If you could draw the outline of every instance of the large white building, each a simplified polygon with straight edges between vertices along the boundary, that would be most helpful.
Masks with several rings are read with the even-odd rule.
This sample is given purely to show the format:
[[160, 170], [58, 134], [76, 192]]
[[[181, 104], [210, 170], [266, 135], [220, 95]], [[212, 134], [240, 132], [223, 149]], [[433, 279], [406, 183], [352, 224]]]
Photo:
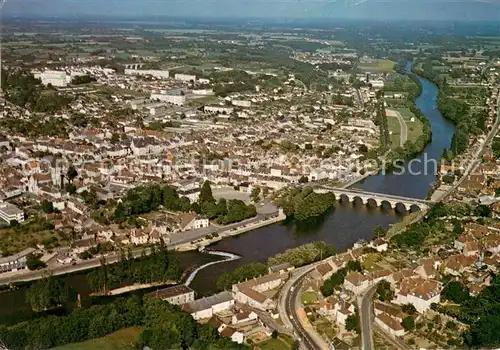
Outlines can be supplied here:
[[69, 81], [68, 75], [64, 71], [60, 71], [48, 70], [41, 73], [40, 76], [43, 85], [47, 85], [46, 86], [50, 84], [55, 87], [65, 87], [68, 85]]
[[165, 78], [163, 79], [169, 78], [169, 71], [167, 70], [155, 70], [151, 69], [147, 70], [137, 69], [125, 69], [124, 72], [127, 75], [133, 75], [148, 76], [146, 75], [152, 76], [158, 78]]
[[27, 258], [28, 255], [36, 251], [36, 249], [32, 248], [28, 248], [20, 252], [10, 256], [0, 258], [0, 273], [12, 271], [16, 271], [21, 270], [26, 268]]
[[186, 101], [186, 96], [182, 93], [164, 92], [160, 92], [158, 93], [152, 93], [150, 97], [152, 101], [153, 100], [156, 100], [165, 102], [173, 104], [173, 105], [182, 106], [184, 105]]
[[0, 218], [9, 223], [13, 220], [17, 221], [18, 222], [23, 222], [24, 220], [24, 212], [21, 210], [16, 206], [10, 203], [6, 202], [0, 202]]
[[196, 75], [182, 74], [179, 73], [174, 75], [175, 79], [178, 80], [185, 82], [196, 82]]

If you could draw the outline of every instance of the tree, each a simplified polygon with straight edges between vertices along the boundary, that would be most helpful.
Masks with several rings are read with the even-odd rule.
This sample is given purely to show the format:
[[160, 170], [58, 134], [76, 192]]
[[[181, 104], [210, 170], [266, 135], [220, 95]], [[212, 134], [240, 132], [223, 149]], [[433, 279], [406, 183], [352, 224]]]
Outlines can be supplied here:
[[411, 304], [408, 303], [401, 306], [402, 311], [410, 315], [413, 315], [417, 313], [417, 311], [415, 307]]
[[26, 265], [29, 270], [37, 270], [46, 267], [46, 264], [40, 260], [40, 255], [30, 254], [27, 256], [27, 260]]
[[453, 184], [453, 183], [455, 180], [455, 176], [452, 174], [447, 174], [442, 177], [442, 181], [446, 184]]
[[349, 315], [346, 319], [346, 330], [349, 331], [354, 331], [358, 333], [359, 335], [359, 324], [357, 314], [351, 314], [353, 315]]
[[41, 209], [46, 213], [53, 213], [54, 211], [53, 203], [49, 201], [45, 200], [44, 199], [41, 203]]
[[445, 299], [450, 300], [458, 304], [461, 304], [470, 299], [469, 291], [459, 282], [457, 281], [452, 281], [447, 283], [443, 289], [442, 293], [442, 297]]
[[347, 271], [351, 271], [362, 272], [362, 266], [359, 260], [350, 260], [346, 265], [346, 269]]
[[276, 339], [278, 336], [278, 332], [275, 330], [273, 330], [272, 335], [271, 335], [273, 339]]
[[406, 331], [410, 331], [414, 329], [415, 325], [415, 323], [413, 317], [414, 316], [407, 316], [402, 320], [401, 324]]
[[384, 301], [391, 301], [394, 297], [394, 293], [391, 288], [391, 284], [387, 281], [383, 280], [377, 285], [376, 293], [379, 300]]
[[70, 182], [71, 182], [78, 176], [78, 172], [77, 171], [73, 165], [70, 165], [67, 171], [66, 175]]
[[492, 213], [492, 211], [490, 207], [486, 205], [479, 205], [474, 209], [474, 213], [476, 216], [485, 217], [491, 217]]
[[70, 296], [69, 288], [62, 279], [50, 276], [52, 277], [46, 277], [33, 283], [27, 292], [26, 297], [27, 301], [30, 303], [31, 307], [34, 311], [44, 311], [60, 307], [69, 300]]
[[70, 194], [75, 194], [76, 192], [76, 186], [71, 183], [69, 183], [65, 185], [65, 190]]
[[259, 187], [254, 187], [251, 192], [251, 197], [254, 202], [258, 202], [260, 193], [261, 192], [261, 188]]
[[384, 237], [386, 235], [387, 231], [380, 225], [376, 225], [373, 230], [374, 236], [378, 238]]
[[303, 184], [308, 183], [309, 179], [308, 181], [308, 177], [303, 175], [303, 176], [300, 177], [298, 182]]
[[203, 183], [203, 184], [201, 188], [198, 201], [201, 205], [206, 202], [216, 203], [215, 202], [215, 200], [213, 196], [210, 184], [208, 180]]
[[118, 133], [113, 133], [111, 138], [110, 141], [112, 144], [116, 144], [119, 143], [120, 139], [120, 134]]

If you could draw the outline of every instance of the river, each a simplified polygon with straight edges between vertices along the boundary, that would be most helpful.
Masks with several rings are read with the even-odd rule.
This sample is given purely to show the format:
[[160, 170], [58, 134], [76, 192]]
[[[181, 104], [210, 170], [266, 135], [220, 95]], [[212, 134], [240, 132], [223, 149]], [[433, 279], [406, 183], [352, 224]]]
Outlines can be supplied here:
[[[299, 227], [293, 222], [272, 225], [220, 241], [209, 248], [216, 250], [226, 251], [242, 256], [238, 260], [212, 265], [200, 270], [190, 285], [200, 297], [217, 292], [216, 283], [218, 276], [242, 264], [253, 262], [265, 262], [272, 255], [303, 244], [320, 240], [335, 246], [338, 251], [344, 251], [361, 239], [371, 240], [374, 226], [379, 225], [387, 227], [401, 219], [394, 210], [341, 203], [320, 221], [305, 227]], [[422, 84], [422, 93], [416, 100], [417, 106], [430, 121], [433, 134], [432, 141], [418, 159], [439, 159], [444, 148], [448, 148], [455, 129], [452, 123], [443, 118], [436, 106], [438, 88], [426, 79], [419, 78]], [[399, 195], [424, 199], [435, 180], [435, 167], [430, 167], [428, 174], [412, 175], [408, 173], [398, 175], [381, 173], [369, 177], [353, 187], [369, 191]], [[12, 323], [38, 316], [31, 311], [25, 300], [26, 287], [0, 293], [2, 305], [10, 305], [0, 309], [0, 323]], [[184, 253], [175, 253], [179, 260], [181, 267], [185, 268], [191, 264], [201, 265], [213, 261], [214, 257], [197, 252], [188, 252]], [[88, 297], [89, 287], [82, 274], [65, 276], [67, 283], [83, 296], [83, 303], [87, 305], [91, 302]], [[92, 303], [107, 302], [111, 297], [93, 298]], [[139, 294], [145, 293], [150, 290], [142, 290]], [[407, 71], [411, 70], [411, 65], [407, 65]], [[412, 169], [420, 169], [416, 164]]]
[[[370, 208], [366, 206], [347, 204], [341, 204], [320, 223], [306, 229], [297, 227], [293, 223], [273, 225], [258, 229], [236, 237], [225, 239], [211, 246], [212, 249], [232, 252], [242, 256], [241, 259], [208, 267], [200, 272], [192, 282], [191, 287], [197, 291], [199, 295], [207, 295], [216, 291], [215, 281], [221, 273], [233, 270], [236, 266], [251, 262], [265, 262], [269, 257], [286, 249], [310, 242], [321, 240], [334, 245], [338, 251], [344, 251], [361, 239], [368, 240], [373, 238], [373, 229], [377, 224], [386, 227], [400, 219], [394, 210], [388, 210], [384, 208]], [[432, 140], [417, 159], [421, 163], [405, 164], [406, 170], [411, 165], [414, 175], [407, 171], [400, 175], [380, 173], [369, 177], [353, 186], [367, 191], [391, 194], [416, 198], [425, 198], [436, 179], [436, 167], [432, 164], [427, 167], [427, 171], [423, 171], [425, 158], [439, 160], [445, 148], [449, 148], [455, 129], [454, 124], [444, 118], [438, 109], [436, 103], [438, 92], [438, 86], [419, 76], [423, 91], [416, 101], [416, 105], [430, 122], [432, 133]], [[411, 61], [405, 68], [406, 72], [411, 73]]]

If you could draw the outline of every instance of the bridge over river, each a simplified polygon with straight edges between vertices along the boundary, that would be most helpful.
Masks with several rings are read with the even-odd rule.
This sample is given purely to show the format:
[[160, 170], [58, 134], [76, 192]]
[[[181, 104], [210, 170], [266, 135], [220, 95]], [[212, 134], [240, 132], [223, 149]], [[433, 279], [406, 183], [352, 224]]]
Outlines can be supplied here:
[[364, 204], [368, 204], [372, 203], [378, 206], [383, 206], [384, 203], [394, 209], [401, 205], [407, 212], [413, 209], [424, 210], [428, 209], [433, 202], [428, 200], [407, 197], [385, 194], [371, 192], [355, 189], [348, 189], [324, 186], [314, 188], [315, 193], [333, 193], [338, 200], [344, 200], [346, 199], [350, 202], [360, 201]]

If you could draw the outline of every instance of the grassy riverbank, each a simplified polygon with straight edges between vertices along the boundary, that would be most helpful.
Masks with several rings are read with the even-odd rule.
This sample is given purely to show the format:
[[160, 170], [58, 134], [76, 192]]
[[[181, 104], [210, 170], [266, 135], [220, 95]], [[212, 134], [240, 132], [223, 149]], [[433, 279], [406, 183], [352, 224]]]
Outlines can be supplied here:
[[103, 350], [132, 350], [136, 349], [135, 342], [143, 327], [131, 327], [129, 328], [122, 329], [116, 332], [103, 337], [89, 340], [84, 342], [68, 344], [54, 348], [52, 350], [92, 350], [96, 349]]

